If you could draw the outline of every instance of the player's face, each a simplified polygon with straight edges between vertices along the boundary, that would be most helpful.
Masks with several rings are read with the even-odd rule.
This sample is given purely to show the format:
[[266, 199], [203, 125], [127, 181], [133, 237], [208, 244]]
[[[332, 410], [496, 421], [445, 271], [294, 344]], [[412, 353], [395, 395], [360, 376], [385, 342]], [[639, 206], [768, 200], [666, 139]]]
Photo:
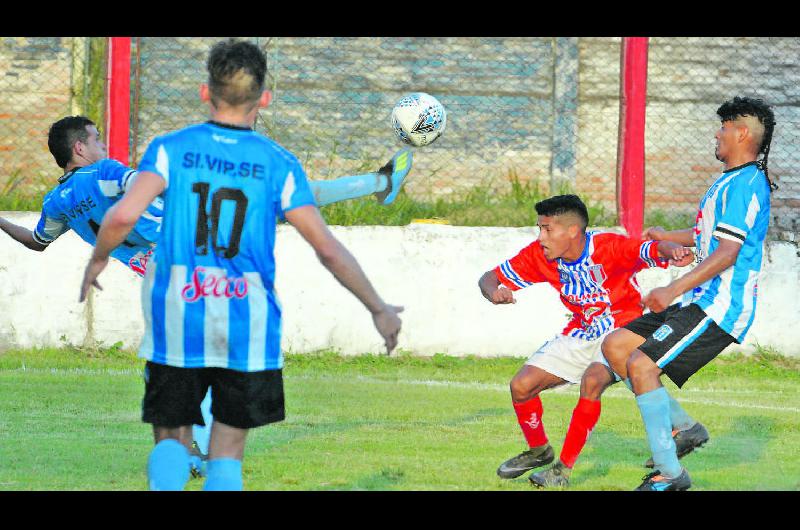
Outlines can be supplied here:
[[538, 216], [537, 225], [540, 229], [539, 240], [544, 252], [546, 259], [553, 260], [562, 257], [569, 249], [572, 236], [568, 227], [560, 216]]
[[715, 135], [716, 143], [715, 156], [720, 162], [725, 162], [730, 155], [732, 150], [735, 146], [737, 134], [737, 130], [732, 121], [724, 121]]
[[86, 142], [78, 141], [76, 145], [77, 156], [82, 160], [92, 164], [106, 157], [106, 146], [101, 140], [100, 133], [94, 125], [87, 125], [86, 128], [88, 135]]

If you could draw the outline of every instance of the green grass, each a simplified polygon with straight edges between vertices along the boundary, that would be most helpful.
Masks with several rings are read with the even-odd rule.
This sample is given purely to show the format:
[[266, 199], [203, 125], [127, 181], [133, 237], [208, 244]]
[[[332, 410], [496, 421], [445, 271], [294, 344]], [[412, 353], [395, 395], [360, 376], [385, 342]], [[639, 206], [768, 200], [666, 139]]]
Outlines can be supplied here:
[[[244, 466], [245, 487], [250, 490], [483, 490], [530, 491], [526, 478], [503, 482], [494, 475], [498, 464], [524, 447], [511, 407], [507, 385], [523, 358], [416, 357], [404, 352], [390, 358], [376, 355], [345, 357], [325, 352], [311, 355], [288, 355], [285, 371], [288, 420], [250, 432]], [[107, 349], [57, 349], [9, 351], [0, 355], [0, 490], [141, 490], [145, 488], [145, 461], [153, 443], [149, 426], [140, 422], [143, 362], [118, 346]], [[800, 490], [800, 361], [763, 348], [754, 356], [731, 355], [718, 358], [696, 375], [682, 391], [667, 385], [689, 412], [709, 428], [712, 438], [704, 448], [684, 459], [697, 490]], [[638, 485], [646, 470], [640, 465], [649, 457], [639, 412], [628, 390], [618, 385], [608, 390], [603, 400], [603, 415], [573, 474], [572, 490], [628, 490]], [[543, 393], [544, 420], [549, 437], [559, 451], [577, 394], [576, 387]], [[187, 489], [200, 489], [200, 481], [192, 480]]]

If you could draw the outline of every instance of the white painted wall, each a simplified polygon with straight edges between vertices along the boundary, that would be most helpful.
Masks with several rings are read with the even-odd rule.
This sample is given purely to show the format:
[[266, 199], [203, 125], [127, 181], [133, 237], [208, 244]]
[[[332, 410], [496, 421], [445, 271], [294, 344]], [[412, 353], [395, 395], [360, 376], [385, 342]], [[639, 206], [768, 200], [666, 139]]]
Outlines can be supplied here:
[[[379, 292], [388, 302], [406, 306], [398, 348], [418, 354], [526, 355], [561, 330], [566, 321], [566, 309], [560, 304], [557, 293], [547, 285], [535, 285], [517, 293], [518, 304], [495, 307], [482, 297], [476, 283], [481, 274], [511, 256], [535, 238], [535, 228], [481, 228], [415, 224], [404, 227], [332, 227], [333, 232], [356, 257]], [[114, 260], [99, 279], [104, 291], [94, 291], [91, 306], [77, 302], [83, 269], [91, 251], [90, 247], [70, 231], [41, 253], [28, 250], [0, 232], [0, 348], [50, 346], [96, 340], [108, 345], [122, 341], [126, 347], [137, 348], [143, 327], [140, 308], [138, 276]], [[291, 226], [279, 226], [276, 248], [277, 264], [276, 286], [284, 308], [283, 349], [294, 352], [306, 352], [333, 347], [345, 354], [380, 352], [383, 344], [366, 309], [319, 264], [313, 252]], [[786, 355], [800, 356], [800, 260], [797, 247], [789, 243], [771, 243], [761, 277], [757, 315], [744, 345], [747, 352], [756, 344], [775, 347]], [[665, 283], [686, 269], [648, 270], [638, 274], [644, 291]], [[38, 213], [2, 212], [3, 217], [32, 229], [38, 220]]]

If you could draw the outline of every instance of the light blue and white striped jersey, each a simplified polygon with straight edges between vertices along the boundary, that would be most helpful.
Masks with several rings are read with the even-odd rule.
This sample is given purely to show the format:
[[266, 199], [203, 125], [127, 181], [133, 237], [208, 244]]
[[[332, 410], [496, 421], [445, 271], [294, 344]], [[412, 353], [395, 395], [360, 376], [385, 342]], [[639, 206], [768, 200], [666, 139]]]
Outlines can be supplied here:
[[280, 348], [281, 326], [281, 308], [274, 291], [276, 218], [297, 207], [315, 204], [305, 173], [296, 157], [273, 141], [251, 130], [208, 122], [188, 127], [154, 139], [144, 155], [138, 169], [159, 174], [165, 181], [163, 223], [159, 243], [149, 264], [142, 287], [142, 299], [145, 327], [140, 356], [153, 362], [179, 367], [215, 367], [246, 371], [257, 371], [282, 368], [283, 360]]
[[709, 189], [701, 201], [694, 232], [698, 262], [702, 261], [717, 249], [720, 239], [727, 239], [742, 245], [734, 265], [691, 291], [684, 294], [682, 306], [695, 303], [723, 330], [729, 334], [739, 343], [743, 340], [753, 321], [755, 313], [758, 275], [761, 267], [770, 215], [770, 189], [765, 175], [754, 161], [724, 172]]
[[[104, 159], [88, 166], [70, 171], [59, 178], [59, 184], [44, 197], [41, 217], [33, 233], [33, 238], [42, 245], [48, 245], [61, 235], [71, 229], [92, 246], [96, 245], [97, 232], [107, 211], [120, 199], [135, 179], [136, 171], [112, 159]], [[156, 199], [146, 210], [124, 242], [112, 251], [111, 255], [139, 274], [143, 274], [148, 255], [158, 237], [161, 224], [161, 199]]]

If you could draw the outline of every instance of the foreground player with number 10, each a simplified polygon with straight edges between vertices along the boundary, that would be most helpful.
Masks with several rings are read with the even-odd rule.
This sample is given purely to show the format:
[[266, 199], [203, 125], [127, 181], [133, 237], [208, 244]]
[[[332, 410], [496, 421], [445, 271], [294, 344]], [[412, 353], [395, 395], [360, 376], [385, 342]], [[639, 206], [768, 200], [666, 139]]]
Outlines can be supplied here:
[[[211, 386], [213, 422], [205, 489], [242, 490], [241, 464], [248, 429], [285, 419], [280, 342], [280, 306], [274, 292], [274, 249], [276, 216], [284, 216], [315, 250], [322, 264], [368, 308], [389, 352], [396, 346], [402, 308], [388, 305], [380, 298], [351, 254], [333, 237], [318, 212], [301, 166], [294, 155], [252, 129], [259, 108], [269, 105], [271, 94], [263, 88], [267, 62], [262, 51], [249, 42], [229, 40], [214, 45], [208, 59], [209, 83], [201, 87], [201, 100], [209, 105], [211, 120], [153, 139], [140, 163], [138, 177], [127, 193], [105, 216], [81, 288], [81, 301], [107, 264], [110, 251], [120, 244], [153, 199], [164, 196], [164, 212], [160, 238], [142, 285], [145, 332], [139, 354], [147, 360], [142, 420], [153, 424], [156, 445], [149, 457], [148, 474], [150, 489], [182, 489], [188, 479], [191, 425], [200, 422], [200, 403]], [[258, 163], [266, 168], [265, 175], [244, 177], [216, 172], [211, 168], [184, 167], [185, 154], [197, 152], [237, 164]]]

